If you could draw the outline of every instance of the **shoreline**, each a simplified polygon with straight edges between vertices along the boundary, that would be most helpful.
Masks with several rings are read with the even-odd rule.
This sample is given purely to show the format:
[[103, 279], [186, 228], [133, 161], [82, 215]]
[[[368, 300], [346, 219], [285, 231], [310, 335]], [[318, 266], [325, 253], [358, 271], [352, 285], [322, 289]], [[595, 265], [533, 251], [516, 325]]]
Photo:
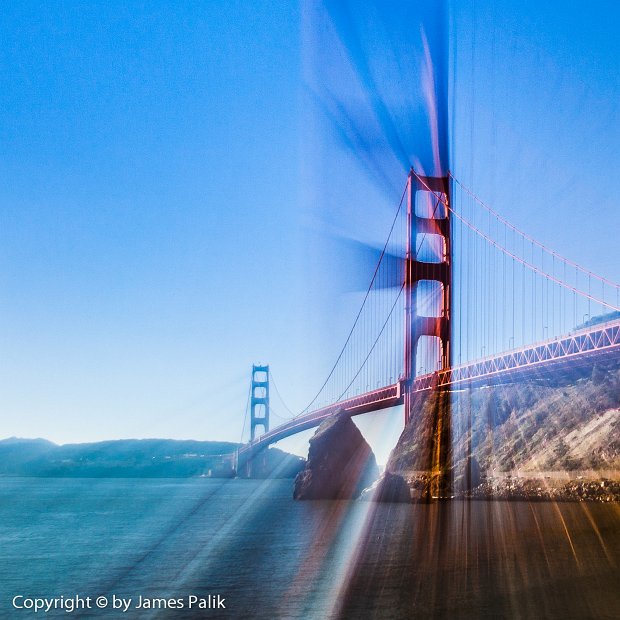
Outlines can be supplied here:
[[[454, 492], [450, 495], [450, 499], [463, 500], [494, 501], [579, 502], [620, 503], [620, 477], [617, 472], [605, 472], [607, 476], [590, 477], [580, 476], [574, 477], [568, 472], [545, 472], [545, 476], [537, 475], [519, 475], [503, 474], [483, 477], [480, 483], [471, 489]], [[423, 501], [430, 478], [428, 474], [417, 471], [415, 475], [404, 476], [410, 490], [412, 502]]]

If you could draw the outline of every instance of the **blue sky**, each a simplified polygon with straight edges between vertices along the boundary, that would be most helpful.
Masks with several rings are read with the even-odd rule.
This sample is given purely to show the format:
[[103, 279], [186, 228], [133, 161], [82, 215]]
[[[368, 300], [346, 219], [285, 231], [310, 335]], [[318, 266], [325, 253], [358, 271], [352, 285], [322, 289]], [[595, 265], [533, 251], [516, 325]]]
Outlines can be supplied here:
[[[340, 6], [325, 12], [313, 3], [241, 2], [40, 2], [14, 3], [3, 10], [0, 57], [0, 348], [1, 436], [43, 436], [59, 442], [152, 436], [239, 440], [252, 362], [269, 362], [282, 394], [293, 408], [304, 406], [331, 365], [354, 313], [357, 297], [341, 291], [330, 258], [321, 255], [324, 231], [379, 242], [405, 179], [405, 169], [383, 127], [360, 123], [372, 131], [366, 152], [355, 148], [338, 118], [326, 116], [322, 102], [368, 98], [368, 84], [350, 67], [363, 60], [379, 77], [380, 99], [400, 122], [398, 130], [410, 156], [420, 147], [408, 111], [419, 97], [415, 63], [403, 59], [420, 57], [420, 20], [413, 5], [351, 3], [350, 25]], [[614, 183], [619, 171], [620, 46], [615, 31], [620, 11], [617, 3], [555, 3], [473, 0], [450, 4], [450, 154], [454, 173], [515, 223], [549, 245], [611, 279], [620, 280], [617, 241], [620, 219]], [[347, 53], [351, 32], [359, 34], [358, 46]], [[379, 168], [398, 188], [377, 181]], [[410, 116], [422, 123], [419, 109]]]
[[[250, 7], [250, 3], [100, 3], [20, 3], [6, 8], [2, 36], [1, 199], [2, 205], [2, 394], [6, 435], [42, 435], [56, 440], [140, 435], [231, 436], [240, 433], [239, 413], [235, 413], [236, 434], [227, 428], [228, 403], [244, 400], [251, 361], [271, 357], [273, 339], [290, 340], [295, 327], [287, 318], [286, 299], [297, 304], [295, 262], [299, 160], [299, 11], [286, 3]], [[185, 421], [179, 411], [190, 411]]]

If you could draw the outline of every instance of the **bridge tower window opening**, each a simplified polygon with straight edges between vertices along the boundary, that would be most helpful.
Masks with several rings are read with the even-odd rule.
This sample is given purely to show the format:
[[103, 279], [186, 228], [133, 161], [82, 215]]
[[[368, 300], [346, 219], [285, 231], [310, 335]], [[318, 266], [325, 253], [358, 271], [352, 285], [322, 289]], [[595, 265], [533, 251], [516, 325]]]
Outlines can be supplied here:
[[415, 216], [426, 219], [444, 219], [448, 217], [447, 209], [448, 199], [447, 194], [443, 192], [433, 192], [422, 189], [416, 192], [415, 199]]
[[419, 261], [427, 263], [440, 263], [445, 262], [447, 249], [446, 239], [441, 235], [434, 233], [425, 233], [417, 233], [415, 243], [417, 257]]
[[269, 379], [269, 366], [267, 365], [265, 366], [253, 365], [253, 378], [252, 376], [253, 381], [267, 383]]
[[421, 336], [417, 341], [415, 354], [416, 358], [416, 362], [415, 377], [432, 373], [441, 370], [441, 362], [443, 355], [443, 350], [441, 338], [437, 336]]
[[446, 289], [442, 283], [432, 280], [419, 280], [415, 286], [415, 304], [418, 317], [431, 317], [438, 318], [442, 317], [446, 306]]

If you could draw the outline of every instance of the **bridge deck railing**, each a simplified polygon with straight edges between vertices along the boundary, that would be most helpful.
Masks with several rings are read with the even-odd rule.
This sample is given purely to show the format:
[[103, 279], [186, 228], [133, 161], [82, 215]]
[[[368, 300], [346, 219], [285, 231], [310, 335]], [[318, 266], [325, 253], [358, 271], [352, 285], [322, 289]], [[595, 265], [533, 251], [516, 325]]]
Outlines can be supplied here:
[[[511, 373], [517, 373], [554, 363], [576, 359], [584, 361], [594, 354], [620, 351], [620, 319], [573, 332], [568, 335], [516, 349], [437, 372], [419, 376], [414, 379], [412, 389], [417, 392], [442, 387], [472, 385], [493, 377]], [[247, 444], [239, 451], [257, 450], [291, 435], [317, 426], [325, 419], [341, 410], [353, 415], [384, 409], [402, 404], [405, 382], [401, 379], [396, 383], [334, 403], [292, 419], [264, 434], [253, 442]]]

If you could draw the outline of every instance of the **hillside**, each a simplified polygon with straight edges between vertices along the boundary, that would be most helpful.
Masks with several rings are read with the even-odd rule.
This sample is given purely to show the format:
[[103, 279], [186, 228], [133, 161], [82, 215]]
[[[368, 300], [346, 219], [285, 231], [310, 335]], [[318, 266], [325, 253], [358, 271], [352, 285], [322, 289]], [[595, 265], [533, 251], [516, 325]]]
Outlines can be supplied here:
[[[234, 454], [239, 444], [228, 442], [160, 439], [118, 440], [91, 443], [58, 445], [43, 439], [27, 439], [11, 438], [0, 441], [0, 475], [10, 476], [57, 477], [186, 477], [201, 476], [228, 477], [234, 475]], [[276, 449], [270, 449], [268, 453], [269, 463], [278, 468], [278, 477], [294, 477], [300, 466], [298, 458]]]
[[470, 449], [483, 473], [519, 471], [527, 473], [545, 472], [620, 471], [620, 362], [608, 362], [589, 369], [538, 376], [534, 381], [498, 384], [487, 388], [469, 389], [454, 392], [447, 396], [438, 394], [420, 395], [416, 404], [414, 417], [404, 430], [388, 464], [388, 470], [405, 474], [428, 470], [431, 451], [431, 422], [434, 412], [446, 404], [442, 399], [451, 398], [451, 458], [456, 470], [464, 466], [464, 461]]

